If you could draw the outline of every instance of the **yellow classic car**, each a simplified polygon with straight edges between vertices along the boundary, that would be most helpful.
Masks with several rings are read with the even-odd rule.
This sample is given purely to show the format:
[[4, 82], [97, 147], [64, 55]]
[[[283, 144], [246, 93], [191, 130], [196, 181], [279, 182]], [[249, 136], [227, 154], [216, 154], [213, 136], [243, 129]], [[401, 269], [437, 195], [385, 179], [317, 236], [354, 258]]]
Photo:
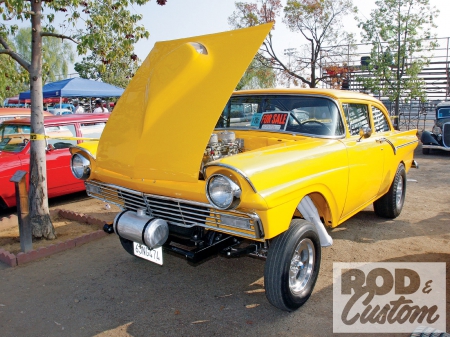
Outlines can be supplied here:
[[347, 91], [320, 89], [267, 89], [232, 92], [272, 26], [268, 24], [235, 31], [157, 43], [128, 86], [111, 115], [99, 142], [86, 142], [72, 148], [72, 172], [77, 178], [84, 179], [89, 196], [120, 206], [122, 210], [111, 224], [105, 225], [105, 231], [117, 234], [124, 249], [131, 254], [163, 265], [163, 251], [179, 254], [194, 263], [219, 253], [229, 257], [252, 256], [266, 259], [264, 275], [266, 295], [270, 303], [283, 310], [292, 311], [304, 304], [312, 293], [320, 269], [321, 247], [333, 245], [329, 231], [372, 203], [377, 215], [393, 219], [400, 214], [405, 199], [407, 170], [417, 166], [413, 156], [418, 141], [416, 129], [402, 132], [394, 130], [387, 112], [381, 102], [368, 95]]

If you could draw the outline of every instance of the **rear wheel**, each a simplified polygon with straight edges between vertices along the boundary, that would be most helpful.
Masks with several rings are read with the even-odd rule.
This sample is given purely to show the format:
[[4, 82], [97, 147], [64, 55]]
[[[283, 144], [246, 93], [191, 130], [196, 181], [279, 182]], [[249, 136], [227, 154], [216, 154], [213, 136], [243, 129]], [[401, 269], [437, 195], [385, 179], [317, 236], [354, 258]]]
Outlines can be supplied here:
[[395, 176], [391, 186], [388, 192], [382, 197], [374, 202], [374, 210], [377, 215], [381, 217], [390, 218], [395, 218], [399, 216], [402, 210], [405, 198], [406, 190], [406, 173], [404, 165], [400, 164], [398, 168]]
[[319, 273], [321, 257], [321, 251], [320, 240], [313, 224], [307, 221], [299, 219], [293, 219], [289, 229], [272, 240], [265, 265], [264, 277], [266, 296], [270, 303], [281, 310], [290, 311], [296, 310], [306, 302], [311, 295]]

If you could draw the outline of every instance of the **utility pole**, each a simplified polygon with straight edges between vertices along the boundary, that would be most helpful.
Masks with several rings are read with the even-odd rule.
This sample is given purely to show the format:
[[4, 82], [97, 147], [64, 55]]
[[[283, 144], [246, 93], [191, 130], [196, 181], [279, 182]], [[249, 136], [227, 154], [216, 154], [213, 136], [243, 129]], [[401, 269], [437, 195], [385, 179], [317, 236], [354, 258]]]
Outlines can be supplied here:
[[[284, 55], [287, 55], [288, 57], [288, 66], [290, 72], [291, 70], [291, 60], [290, 62], [291, 56], [295, 54], [296, 48], [286, 48], [288, 49], [284, 49]], [[289, 89], [290, 85], [290, 75], [288, 78], [288, 84], [287, 86]]]

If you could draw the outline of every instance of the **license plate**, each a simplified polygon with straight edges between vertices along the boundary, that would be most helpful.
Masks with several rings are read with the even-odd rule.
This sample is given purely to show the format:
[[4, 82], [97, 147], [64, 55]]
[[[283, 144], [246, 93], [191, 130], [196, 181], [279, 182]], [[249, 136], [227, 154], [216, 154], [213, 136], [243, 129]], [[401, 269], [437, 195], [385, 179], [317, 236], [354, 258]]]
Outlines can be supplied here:
[[134, 255], [160, 265], [163, 265], [163, 260], [162, 247], [161, 247], [154, 249], [150, 249], [146, 246], [135, 242], [133, 242], [134, 251]]

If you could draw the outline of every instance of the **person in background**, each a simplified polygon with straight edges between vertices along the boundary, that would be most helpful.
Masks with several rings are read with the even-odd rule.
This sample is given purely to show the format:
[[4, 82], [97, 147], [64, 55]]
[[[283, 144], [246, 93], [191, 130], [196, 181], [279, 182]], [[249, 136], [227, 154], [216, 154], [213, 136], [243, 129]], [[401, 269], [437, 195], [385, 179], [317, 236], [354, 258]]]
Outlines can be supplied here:
[[93, 112], [94, 113], [108, 113], [109, 111], [104, 106], [103, 108], [102, 100], [100, 99], [96, 99], [95, 102], [95, 108]]
[[75, 105], [75, 109], [74, 113], [77, 114], [81, 114], [85, 112], [83, 107], [79, 105], [79, 101], [78, 100], [74, 100], [73, 103], [74, 107]]

